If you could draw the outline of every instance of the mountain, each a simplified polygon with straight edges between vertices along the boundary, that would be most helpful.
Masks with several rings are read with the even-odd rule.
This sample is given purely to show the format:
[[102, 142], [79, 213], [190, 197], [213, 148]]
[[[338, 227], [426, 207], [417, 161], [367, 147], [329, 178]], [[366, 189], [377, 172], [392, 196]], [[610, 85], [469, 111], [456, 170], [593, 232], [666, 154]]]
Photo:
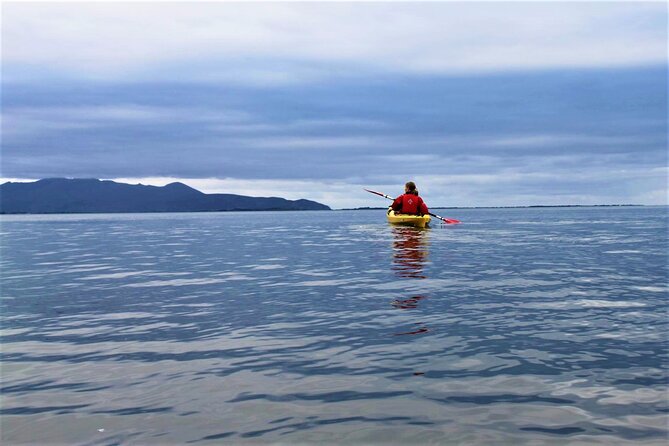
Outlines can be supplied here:
[[162, 187], [141, 185], [133, 185], [106, 180], [50, 178], [28, 183], [18, 183], [8, 182], [0, 185], [0, 213], [110, 213], [133, 212], [181, 212], [226, 211], [295, 210], [330, 210], [328, 206], [309, 200], [288, 200], [276, 197], [253, 197], [230, 194], [205, 194], [182, 183], [176, 182]]

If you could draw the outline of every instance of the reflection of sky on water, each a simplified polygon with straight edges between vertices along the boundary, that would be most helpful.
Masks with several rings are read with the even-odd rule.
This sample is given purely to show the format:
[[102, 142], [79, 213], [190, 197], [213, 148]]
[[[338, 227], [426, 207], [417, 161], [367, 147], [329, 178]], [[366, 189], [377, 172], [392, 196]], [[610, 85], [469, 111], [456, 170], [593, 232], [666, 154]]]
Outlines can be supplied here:
[[3, 444], [184, 443], [192, 442], [417, 443], [536, 444], [540, 443], [663, 444], [667, 431], [666, 212], [656, 208], [609, 209], [460, 210], [463, 225], [408, 232], [387, 226], [382, 211], [299, 213], [306, 224], [291, 228], [295, 213], [272, 213], [3, 217], [1, 269], [3, 405], [0, 414]]

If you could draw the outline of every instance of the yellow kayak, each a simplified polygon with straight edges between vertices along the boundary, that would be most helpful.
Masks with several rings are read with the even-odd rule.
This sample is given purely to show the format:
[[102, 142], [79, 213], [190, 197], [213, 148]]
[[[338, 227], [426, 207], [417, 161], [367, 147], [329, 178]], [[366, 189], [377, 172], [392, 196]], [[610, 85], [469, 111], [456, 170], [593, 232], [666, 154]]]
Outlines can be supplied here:
[[393, 224], [397, 224], [406, 225], [423, 228], [427, 226], [431, 219], [429, 215], [425, 215], [421, 216], [420, 215], [402, 214], [396, 214], [393, 210], [389, 208], [387, 215], [388, 222]]

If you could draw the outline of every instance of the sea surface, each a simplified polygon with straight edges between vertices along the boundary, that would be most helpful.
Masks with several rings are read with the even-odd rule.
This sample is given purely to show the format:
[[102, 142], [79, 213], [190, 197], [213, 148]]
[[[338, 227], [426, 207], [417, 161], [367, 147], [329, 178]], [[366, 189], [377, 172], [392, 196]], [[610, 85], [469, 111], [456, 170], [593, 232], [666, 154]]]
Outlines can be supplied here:
[[436, 210], [438, 214], [464, 221], [459, 225], [435, 225], [425, 230], [387, 225], [383, 210], [299, 212], [3, 216], [1, 220], [1, 444], [90, 445], [133, 444], [304, 444], [665, 445], [668, 439], [669, 315], [668, 308], [667, 207], [560, 208]]

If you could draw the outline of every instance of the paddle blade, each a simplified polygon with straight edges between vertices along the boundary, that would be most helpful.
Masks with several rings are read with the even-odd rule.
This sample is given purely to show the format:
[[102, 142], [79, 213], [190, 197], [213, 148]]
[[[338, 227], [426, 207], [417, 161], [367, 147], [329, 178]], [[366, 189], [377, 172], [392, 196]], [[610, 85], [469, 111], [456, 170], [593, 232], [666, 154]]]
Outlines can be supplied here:
[[458, 220], [456, 219], [445, 218], [435, 214], [431, 213], [428, 214], [430, 215], [441, 220], [442, 221], [447, 224], [457, 224], [462, 223]]

